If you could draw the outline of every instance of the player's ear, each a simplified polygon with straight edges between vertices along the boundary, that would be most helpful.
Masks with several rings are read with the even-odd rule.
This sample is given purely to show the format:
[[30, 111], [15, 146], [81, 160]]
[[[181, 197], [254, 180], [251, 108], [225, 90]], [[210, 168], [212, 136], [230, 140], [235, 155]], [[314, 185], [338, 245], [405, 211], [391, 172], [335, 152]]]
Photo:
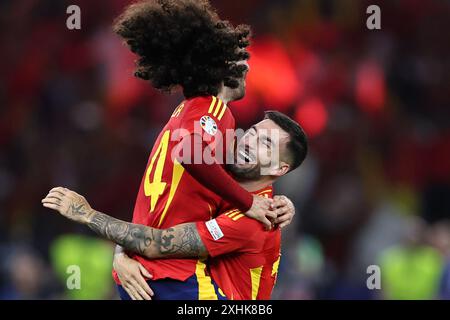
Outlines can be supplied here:
[[290, 165], [288, 163], [281, 161], [280, 164], [280, 166], [274, 170], [274, 175], [278, 177], [280, 177], [284, 175], [289, 172], [290, 169]]

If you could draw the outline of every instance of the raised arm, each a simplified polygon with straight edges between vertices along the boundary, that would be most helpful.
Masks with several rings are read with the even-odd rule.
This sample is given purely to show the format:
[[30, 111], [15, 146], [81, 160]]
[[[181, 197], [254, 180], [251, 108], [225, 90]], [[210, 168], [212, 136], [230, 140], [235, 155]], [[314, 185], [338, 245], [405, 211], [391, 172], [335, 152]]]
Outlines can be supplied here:
[[126, 222], [112, 217], [92, 209], [86, 199], [82, 196], [66, 188], [59, 187], [52, 189], [46, 197], [42, 200], [43, 206], [57, 211], [62, 215], [73, 221], [86, 225], [99, 235], [120, 245], [126, 250], [134, 252], [146, 257], [154, 259], [161, 258], [183, 258], [206, 257], [208, 253], [197, 231], [196, 224], [192, 223], [181, 224], [168, 229], [157, 229], [137, 224]]

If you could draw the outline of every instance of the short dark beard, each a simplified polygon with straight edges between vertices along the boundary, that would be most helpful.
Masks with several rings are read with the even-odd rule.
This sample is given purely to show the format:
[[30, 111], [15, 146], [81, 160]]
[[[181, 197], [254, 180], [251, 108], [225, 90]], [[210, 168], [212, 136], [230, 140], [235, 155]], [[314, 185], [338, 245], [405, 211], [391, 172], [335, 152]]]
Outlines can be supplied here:
[[257, 165], [251, 168], [246, 168], [238, 167], [237, 165], [233, 164], [227, 164], [226, 167], [228, 171], [229, 172], [230, 172], [237, 181], [255, 181], [260, 179], [261, 177], [261, 168], [259, 162]]

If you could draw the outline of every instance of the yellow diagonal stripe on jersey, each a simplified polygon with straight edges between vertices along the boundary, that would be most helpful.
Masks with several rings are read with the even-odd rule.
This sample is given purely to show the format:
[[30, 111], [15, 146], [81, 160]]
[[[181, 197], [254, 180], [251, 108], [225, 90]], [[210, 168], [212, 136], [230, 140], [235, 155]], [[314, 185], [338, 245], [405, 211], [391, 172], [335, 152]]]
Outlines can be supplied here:
[[165, 216], [176, 192], [182, 176], [184, 172], [184, 168], [175, 158], [172, 176], [172, 182], [169, 193], [167, 202], [166, 203], [163, 211], [160, 217], [160, 218], [159, 222], [157, 226], [160, 227]]
[[197, 278], [198, 286], [198, 299], [201, 300], [218, 300], [217, 293], [216, 295], [215, 290], [210, 277], [205, 274], [206, 267], [205, 263], [200, 260], [199, 260], [196, 265], [196, 269], [195, 273]]
[[231, 210], [224, 213], [224, 214], [228, 216], [229, 215], [231, 214], [240, 211], [237, 209], [233, 209], [235, 210]]
[[227, 106], [224, 102], [222, 110], [219, 115], [218, 118], [219, 122], [221, 120], [224, 114], [227, 107]]
[[218, 99], [217, 107], [215, 109], [213, 116], [216, 117], [222, 105], [222, 100], [220, 99]]
[[256, 195], [262, 195], [267, 193], [268, 194], [272, 193], [271, 192], [271, 190], [266, 190], [262, 191]]
[[271, 276], [275, 276], [273, 275], [277, 274], [279, 266], [280, 260], [280, 255], [273, 265], [272, 270]]
[[232, 218], [237, 215], [240, 214], [240, 211], [237, 211], [228, 215], [231, 219]]
[[260, 283], [263, 266], [260, 267], [252, 269], [250, 269], [251, 278], [252, 296], [252, 300], [256, 300], [258, 294]]
[[212, 112], [215, 105], [216, 101], [217, 100], [215, 96], [212, 96], [212, 101], [209, 108], [208, 113], [211, 113]]
[[239, 214], [235, 216], [231, 219], [234, 221], [236, 221], [244, 216], [244, 214]]

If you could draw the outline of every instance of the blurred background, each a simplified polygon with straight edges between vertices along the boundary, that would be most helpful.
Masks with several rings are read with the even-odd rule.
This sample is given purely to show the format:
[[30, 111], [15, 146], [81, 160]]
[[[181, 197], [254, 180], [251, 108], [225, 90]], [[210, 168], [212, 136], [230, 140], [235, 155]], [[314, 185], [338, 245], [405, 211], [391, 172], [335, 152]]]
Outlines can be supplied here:
[[[450, 1], [412, 0], [381, 1], [349, 0], [250, 0], [236, 1], [214, 0], [213, 4], [224, 19], [252, 25], [254, 35], [246, 98], [231, 106], [239, 126], [245, 129], [262, 118], [264, 109], [276, 109], [288, 114], [300, 122], [309, 135], [311, 151], [302, 167], [276, 184], [276, 193], [288, 195], [297, 207], [295, 222], [283, 232], [283, 254], [273, 299], [450, 299]], [[130, 1], [120, 0], [77, 1], [19, 0], [0, 2], [0, 299], [117, 299], [111, 274], [112, 245], [95, 238], [91, 232], [41, 207], [40, 201], [52, 186], [66, 186], [83, 194], [96, 209], [130, 221], [136, 193], [154, 140], [182, 98], [180, 94], [165, 96], [152, 89], [149, 84], [133, 77], [133, 56], [111, 30], [112, 21]], [[66, 27], [66, 8], [73, 3], [81, 7], [82, 29], [70, 31]], [[73, 263], [81, 267], [81, 290], [66, 289], [67, 267]], [[368, 30], [366, 8], [373, 3], [381, 7], [381, 30]], [[368, 290], [366, 283], [370, 264], [381, 267], [381, 290]]]

